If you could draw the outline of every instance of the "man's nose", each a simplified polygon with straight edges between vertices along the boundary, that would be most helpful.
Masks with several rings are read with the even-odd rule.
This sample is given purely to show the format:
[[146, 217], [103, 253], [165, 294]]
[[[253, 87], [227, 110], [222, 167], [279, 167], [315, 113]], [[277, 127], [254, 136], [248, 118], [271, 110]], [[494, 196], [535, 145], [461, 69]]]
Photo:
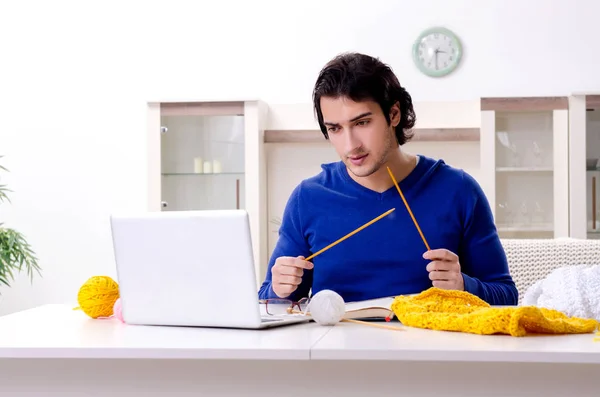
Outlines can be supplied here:
[[357, 149], [361, 146], [361, 144], [355, 133], [349, 128], [347, 128], [344, 135], [345, 139], [346, 152], [351, 153]]

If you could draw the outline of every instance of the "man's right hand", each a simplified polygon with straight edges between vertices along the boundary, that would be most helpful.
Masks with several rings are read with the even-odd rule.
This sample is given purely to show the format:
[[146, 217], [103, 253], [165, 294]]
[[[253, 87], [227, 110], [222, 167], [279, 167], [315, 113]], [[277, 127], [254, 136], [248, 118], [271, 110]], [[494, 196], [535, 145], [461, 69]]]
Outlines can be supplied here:
[[296, 258], [292, 257], [278, 257], [272, 268], [272, 288], [276, 295], [281, 298], [286, 298], [297, 289], [301, 282], [304, 271], [304, 269], [312, 269], [314, 265], [311, 262], [305, 261], [303, 255]]

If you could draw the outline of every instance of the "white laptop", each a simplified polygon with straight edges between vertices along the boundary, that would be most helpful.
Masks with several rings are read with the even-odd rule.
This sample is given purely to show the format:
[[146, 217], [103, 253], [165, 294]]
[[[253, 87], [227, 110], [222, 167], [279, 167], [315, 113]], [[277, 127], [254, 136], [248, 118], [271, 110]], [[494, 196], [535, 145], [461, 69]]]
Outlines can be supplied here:
[[309, 321], [306, 316], [293, 314], [277, 316], [267, 315], [259, 306], [248, 214], [243, 210], [214, 210], [210, 211], [185, 211], [147, 212], [139, 214], [112, 215], [110, 221], [123, 316], [125, 323], [143, 325], [192, 326], [259, 329]]

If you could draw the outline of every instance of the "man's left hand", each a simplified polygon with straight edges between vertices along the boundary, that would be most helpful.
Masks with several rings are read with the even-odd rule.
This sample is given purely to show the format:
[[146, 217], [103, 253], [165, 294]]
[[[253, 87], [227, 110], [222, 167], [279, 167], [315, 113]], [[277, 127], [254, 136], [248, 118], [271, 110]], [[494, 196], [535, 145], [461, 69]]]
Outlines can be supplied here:
[[441, 289], [454, 290], [464, 290], [464, 280], [462, 274], [458, 256], [449, 250], [443, 249], [437, 249], [428, 251], [423, 254], [423, 258], [427, 259], [432, 261], [425, 267], [429, 273], [429, 277], [432, 281], [433, 286]]

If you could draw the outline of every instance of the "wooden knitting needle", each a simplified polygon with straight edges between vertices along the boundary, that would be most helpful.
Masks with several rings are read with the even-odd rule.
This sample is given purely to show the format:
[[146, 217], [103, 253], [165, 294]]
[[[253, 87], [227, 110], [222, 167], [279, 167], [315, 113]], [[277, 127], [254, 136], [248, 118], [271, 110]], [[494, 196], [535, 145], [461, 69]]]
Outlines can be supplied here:
[[[357, 320], [353, 319], [347, 319], [343, 318], [339, 321], [344, 322], [348, 322], [363, 325], [374, 327], [378, 328], [391, 330], [400, 331], [404, 330], [404, 328], [381, 324], [364, 321]], [[310, 316], [310, 312], [304, 312], [296, 310], [291, 310], [290, 313], [295, 314], [303, 314], [309, 316]]]
[[353, 231], [341, 238], [322, 249], [306, 258], [305, 260], [308, 261], [329, 249], [355, 234], [374, 223], [393, 212], [396, 208], [392, 208], [379, 216], [370, 221]]
[[356, 320], [352, 319], [343, 319], [340, 321], [345, 322], [349, 322], [364, 325], [370, 326], [378, 328], [392, 330], [399, 331], [404, 330], [404, 328], [381, 324], [367, 322], [365, 321]]
[[391, 170], [388, 165], [387, 169], [405, 205], [418, 231], [428, 251], [431, 251], [430, 247], [425, 238], [407, 202]]

